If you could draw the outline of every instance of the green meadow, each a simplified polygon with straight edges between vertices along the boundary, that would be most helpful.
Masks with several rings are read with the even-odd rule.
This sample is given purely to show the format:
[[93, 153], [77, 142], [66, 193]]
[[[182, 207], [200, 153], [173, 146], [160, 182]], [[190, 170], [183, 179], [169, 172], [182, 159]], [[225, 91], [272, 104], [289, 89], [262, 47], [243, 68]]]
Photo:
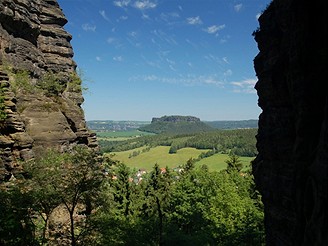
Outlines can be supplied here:
[[[161, 167], [165, 167], [174, 168], [180, 166], [184, 164], [191, 158], [195, 159], [203, 152], [209, 151], [207, 150], [200, 150], [193, 148], [184, 148], [180, 149], [174, 154], [169, 154], [170, 146], [156, 146], [158, 147], [152, 148], [148, 151], [142, 151], [146, 149], [143, 147], [131, 150], [119, 152], [111, 152], [112, 159], [120, 161], [124, 163], [131, 168], [151, 170], [153, 166], [157, 163]], [[214, 155], [196, 162], [196, 166], [207, 165], [210, 171], [219, 171], [226, 168], [226, 164], [225, 161], [229, 158], [228, 154], [216, 154]], [[245, 168], [249, 167], [250, 161], [254, 159], [253, 157], [240, 157], [240, 161], [243, 163]], [[133, 155], [134, 152], [140, 152], [138, 155], [134, 156]]]
[[[202, 159], [195, 164], [198, 166], [207, 165], [210, 171], [219, 171], [226, 168], [226, 164], [225, 162], [229, 157], [229, 155], [227, 154], [215, 154], [215, 155]], [[251, 161], [256, 157], [239, 157], [239, 160], [242, 162], [243, 166], [244, 169], [248, 169], [250, 166]]]

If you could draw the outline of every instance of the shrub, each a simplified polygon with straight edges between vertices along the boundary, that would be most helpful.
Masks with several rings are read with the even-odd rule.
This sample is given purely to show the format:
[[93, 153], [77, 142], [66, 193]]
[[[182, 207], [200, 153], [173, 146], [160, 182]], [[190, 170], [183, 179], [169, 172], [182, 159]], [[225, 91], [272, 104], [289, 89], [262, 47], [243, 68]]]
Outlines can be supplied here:
[[0, 87], [0, 122], [3, 122], [7, 117], [7, 113], [5, 111], [4, 96], [4, 92], [2, 87]]
[[52, 72], [48, 72], [44, 74], [44, 75], [38, 82], [38, 87], [44, 91], [45, 95], [50, 96], [57, 96], [63, 92], [65, 88], [64, 86], [65, 86], [61, 79], [59, 78], [61, 78], [60, 74], [55, 74]]

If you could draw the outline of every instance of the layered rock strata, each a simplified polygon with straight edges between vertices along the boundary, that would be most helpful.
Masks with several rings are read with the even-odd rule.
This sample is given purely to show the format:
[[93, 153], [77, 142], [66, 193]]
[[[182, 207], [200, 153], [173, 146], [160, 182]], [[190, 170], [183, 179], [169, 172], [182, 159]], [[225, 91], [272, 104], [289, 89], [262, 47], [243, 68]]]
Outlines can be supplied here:
[[257, 146], [259, 153], [253, 165], [253, 170], [257, 186], [262, 194], [265, 207], [265, 221], [267, 245], [312, 245], [328, 245], [327, 189], [328, 181], [328, 141], [327, 68], [327, 1], [323, 0], [314, 1], [298, 0], [274, 0], [259, 18], [260, 28], [254, 33], [259, 52], [254, 61], [255, 68], [258, 79], [256, 86], [259, 98], [259, 105], [263, 110], [259, 119], [259, 129], [257, 137]]
[[65, 31], [64, 26], [67, 21], [56, 0], [1, 0], [0, 5], [0, 85], [6, 117], [0, 123], [0, 180], [4, 182], [20, 171], [19, 160], [26, 160], [33, 157], [39, 150], [48, 147], [56, 147], [64, 150], [78, 144], [83, 144], [95, 149], [98, 146], [95, 135], [89, 132], [86, 126], [84, 115], [81, 105], [83, 101], [81, 85], [81, 80], [77, 77], [76, 64], [73, 59], [73, 50], [70, 42], [72, 38], [70, 34]]

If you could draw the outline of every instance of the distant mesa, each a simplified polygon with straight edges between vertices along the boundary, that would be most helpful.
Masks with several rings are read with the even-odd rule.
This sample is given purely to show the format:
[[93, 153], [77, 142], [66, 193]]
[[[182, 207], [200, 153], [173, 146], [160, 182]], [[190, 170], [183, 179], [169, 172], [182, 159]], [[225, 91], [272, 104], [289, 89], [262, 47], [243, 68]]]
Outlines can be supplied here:
[[173, 123], [182, 122], [200, 122], [200, 119], [196, 117], [192, 116], [184, 116], [174, 115], [172, 116], [163, 116], [159, 118], [152, 118], [152, 122], [150, 123], [161, 122], [175, 122]]
[[177, 134], [188, 134], [202, 132], [206, 132], [214, 130], [211, 126], [207, 125], [198, 118], [193, 116], [186, 116], [175, 115], [171, 116], [165, 116], [158, 118], [153, 118], [150, 124], [139, 128], [140, 131], [149, 132], [158, 134], [162, 133]]

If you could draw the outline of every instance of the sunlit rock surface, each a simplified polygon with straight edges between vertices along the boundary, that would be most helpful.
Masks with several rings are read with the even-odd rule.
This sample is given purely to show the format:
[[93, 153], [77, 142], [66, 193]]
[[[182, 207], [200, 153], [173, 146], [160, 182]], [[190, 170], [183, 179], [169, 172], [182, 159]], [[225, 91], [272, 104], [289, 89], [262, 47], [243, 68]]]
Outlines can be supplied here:
[[[76, 65], [73, 59], [73, 51], [70, 42], [72, 38], [70, 34], [65, 31], [64, 26], [67, 21], [56, 0], [0, 0], [0, 81], [1, 91], [5, 100], [5, 110], [7, 117], [5, 121], [0, 123], [0, 181], [6, 181], [19, 173], [21, 168], [18, 160], [26, 160], [32, 158], [38, 151], [48, 147], [56, 147], [63, 150], [78, 144], [83, 144], [93, 148], [98, 146], [95, 135], [90, 133], [86, 126], [84, 115], [81, 105], [83, 102], [82, 91], [70, 87], [69, 83], [76, 71]], [[62, 89], [56, 95], [50, 95], [39, 90], [35, 89], [48, 73], [57, 78], [54, 82], [60, 84]], [[22, 83], [27, 78], [28, 85]], [[20, 77], [16, 74], [25, 74]]]

